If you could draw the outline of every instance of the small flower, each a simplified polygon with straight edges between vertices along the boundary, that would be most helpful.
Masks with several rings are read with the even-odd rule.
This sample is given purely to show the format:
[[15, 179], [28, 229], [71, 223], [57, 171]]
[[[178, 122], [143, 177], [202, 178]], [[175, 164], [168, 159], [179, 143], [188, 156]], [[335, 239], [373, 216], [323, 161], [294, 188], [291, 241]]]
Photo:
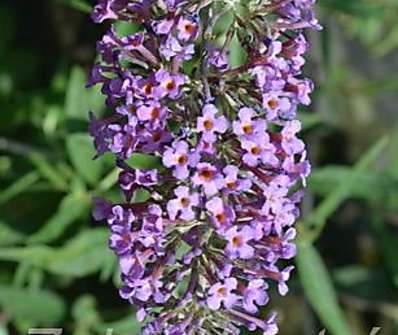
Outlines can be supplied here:
[[258, 312], [258, 308], [257, 305], [262, 306], [267, 305], [269, 298], [266, 292], [268, 285], [264, 280], [260, 279], [256, 279], [249, 282], [248, 286], [245, 288], [243, 296], [243, 305], [244, 309], [250, 313], [254, 314]]
[[189, 18], [180, 17], [177, 27], [178, 31], [178, 38], [182, 41], [187, 41], [193, 38], [197, 35], [198, 31], [198, 25], [196, 21]]
[[174, 194], [178, 197], [177, 198], [169, 201], [167, 205], [167, 209], [171, 220], [175, 220], [178, 214], [182, 220], [189, 221], [193, 220], [195, 217], [195, 213], [192, 208], [193, 207], [199, 205], [199, 197], [198, 193], [190, 193], [190, 189], [185, 186], [179, 186], [174, 190]]
[[238, 177], [239, 171], [238, 167], [231, 165], [229, 165], [225, 167], [223, 171], [225, 175], [224, 181], [225, 185], [225, 190], [228, 192], [234, 193], [238, 193], [250, 190], [252, 183], [249, 179], [242, 179]]
[[137, 116], [140, 121], [149, 121], [153, 123], [153, 124], [157, 124], [162, 123], [166, 115], [166, 110], [162, 107], [160, 103], [156, 101], [148, 101], [146, 104], [139, 107], [136, 112]]
[[154, 22], [153, 23], [153, 27], [156, 34], [161, 35], [168, 35], [171, 31], [174, 25], [174, 20], [164, 19]]
[[163, 159], [163, 163], [166, 167], [170, 167], [174, 168], [173, 171], [173, 175], [178, 179], [184, 179], [188, 177], [189, 173], [189, 166], [195, 166], [198, 161], [198, 157], [195, 153], [191, 153], [189, 147], [188, 143], [183, 141], [178, 141], [173, 143], [172, 148], [167, 150], [164, 154]]
[[203, 191], [207, 196], [211, 196], [216, 194], [224, 185], [223, 178], [219, 173], [217, 168], [212, 165], [208, 163], [199, 163], [196, 167], [196, 172], [192, 179], [192, 183], [196, 186], [201, 186]]
[[233, 259], [236, 258], [249, 259], [253, 257], [254, 253], [254, 248], [247, 243], [252, 240], [255, 236], [254, 230], [249, 226], [243, 226], [239, 231], [237, 226], [234, 226], [226, 232], [225, 236], [228, 242], [226, 249], [226, 251]]
[[299, 121], [295, 120], [287, 123], [283, 129], [281, 133], [282, 137], [282, 142], [281, 144], [283, 149], [286, 153], [288, 155], [293, 155], [299, 153], [300, 153], [304, 150], [305, 146], [304, 147], [304, 142], [297, 138], [296, 135], [301, 129], [301, 124]]
[[206, 208], [211, 214], [211, 219], [214, 225], [222, 231], [223, 230], [232, 224], [235, 219], [235, 214], [232, 208], [224, 204], [224, 203], [220, 197], [214, 197], [206, 203]]
[[269, 135], [266, 133], [261, 137], [248, 140], [243, 139], [241, 142], [241, 147], [247, 151], [243, 156], [243, 161], [248, 165], [252, 167], [256, 167], [260, 163], [268, 165], [274, 166], [278, 165], [279, 161], [275, 155], [276, 149], [274, 145], [270, 141]]
[[223, 134], [228, 128], [228, 122], [224, 116], [216, 117], [216, 115], [218, 112], [217, 108], [211, 104], [207, 104], [203, 109], [203, 116], [198, 118], [197, 123], [197, 130], [203, 134], [203, 140], [213, 143], [215, 140], [215, 133]]
[[267, 126], [265, 121], [261, 120], [255, 121], [253, 119], [255, 115], [255, 111], [250, 108], [245, 107], [239, 110], [239, 121], [233, 121], [233, 130], [236, 135], [245, 137], [248, 139], [253, 138], [257, 135], [262, 134], [266, 131]]
[[267, 112], [267, 120], [273, 120], [288, 114], [288, 112], [292, 109], [292, 105], [289, 99], [285, 97], [278, 92], [270, 92], [272, 93], [267, 93], [263, 95], [263, 106]]
[[182, 61], [190, 60], [194, 54], [195, 53], [194, 44], [182, 45], [178, 39], [172, 36], [169, 36], [166, 41], [161, 47], [159, 51], [164, 58], [170, 62], [171, 58], [175, 57]]
[[123, 225], [114, 225], [112, 228], [112, 233], [109, 240], [109, 245], [111, 249], [115, 251], [116, 254], [121, 255], [125, 254], [132, 247], [134, 238], [131, 229], [131, 225], [132, 224], [128, 223]]
[[235, 278], [228, 278], [222, 283], [216, 283], [208, 290], [209, 296], [207, 300], [208, 307], [214, 310], [220, 309], [221, 305], [228, 309], [232, 308], [239, 300], [239, 296], [231, 292], [237, 289], [238, 283]]
[[122, 225], [122, 226], [131, 224], [135, 219], [135, 217], [131, 209], [125, 209], [121, 206], [117, 205], [113, 207], [112, 208], [111, 212], [107, 219], [110, 226], [111, 225]]
[[167, 96], [172, 99], [176, 99], [180, 95], [181, 91], [180, 92], [180, 87], [186, 83], [185, 76], [178, 74], [172, 74], [162, 69], [155, 74], [155, 77], [159, 85], [155, 90], [156, 94], [161, 97]]

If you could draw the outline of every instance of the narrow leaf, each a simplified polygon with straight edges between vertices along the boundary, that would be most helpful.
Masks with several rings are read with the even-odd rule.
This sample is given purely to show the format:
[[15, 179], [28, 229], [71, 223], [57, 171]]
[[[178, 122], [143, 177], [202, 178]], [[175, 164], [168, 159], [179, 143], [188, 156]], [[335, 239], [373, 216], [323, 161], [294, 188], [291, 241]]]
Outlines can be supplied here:
[[0, 204], [6, 203], [8, 201], [19, 194], [22, 193], [27, 190], [35, 184], [40, 178], [39, 174], [35, 171], [32, 171], [20, 178], [7, 188], [4, 190], [0, 192]]
[[99, 180], [102, 174], [104, 167], [102, 159], [94, 160], [95, 152], [92, 141], [87, 134], [73, 134], [68, 137], [66, 142], [68, 154], [71, 161], [77, 172], [89, 183], [93, 185]]
[[336, 293], [326, 267], [320, 255], [313, 245], [305, 242], [298, 242], [298, 254], [296, 260], [300, 278], [306, 297], [322, 322], [333, 335], [350, 335], [351, 333], [338, 303]]
[[151, 155], [139, 153], [135, 153], [127, 160], [127, 164], [136, 169], [158, 169], [162, 168], [161, 158], [157, 157]]
[[74, 194], [68, 195], [62, 200], [56, 213], [51, 218], [48, 222], [43, 225], [41, 229], [30, 237], [29, 241], [32, 243], [48, 243], [55, 240], [63, 234], [68, 227], [72, 224], [78, 219], [82, 217], [88, 213], [90, 204], [89, 200], [85, 198], [81, 193]]
[[9, 286], [0, 285], [0, 304], [3, 311], [14, 319], [23, 319], [29, 322], [30, 327], [44, 326], [48, 327], [56, 325], [63, 317], [65, 313], [66, 307], [61, 298], [52, 292], [44, 290], [31, 290], [16, 288]]

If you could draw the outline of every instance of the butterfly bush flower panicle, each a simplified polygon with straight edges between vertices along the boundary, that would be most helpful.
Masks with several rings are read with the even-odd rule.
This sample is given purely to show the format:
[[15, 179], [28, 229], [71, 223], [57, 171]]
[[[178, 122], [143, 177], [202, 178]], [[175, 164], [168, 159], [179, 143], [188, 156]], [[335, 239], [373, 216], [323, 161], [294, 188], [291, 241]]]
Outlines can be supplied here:
[[[298, 106], [311, 104], [310, 95], [314, 84], [301, 73], [309, 46], [303, 29], [321, 29], [314, 13], [314, 0], [270, 1], [249, 0], [238, 4], [245, 7], [244, 16], [234, 1], [182, 0], [99, 0], [92, 15], [95, 22], [111, 22], [110, 28], [96, 46], [101, 60], [94, 65], [88, 86], [100, 85], [110, 113], [100, 120], [90, 112], [90, 132], [99, 156], [111, 151], [119, 170], [120, 202], [112, 204], [102, 199], [95, 199], [94, 219], [107, 221], [110, 233], [109, 246], [119, 258], [122, 284], [119, 295], [137, 308], [137, 319], [143, 323], [142, 335], [171, 335], [240, 334], [242, 327], [268, 335], [278, 333], [276, 314], [271, 311], [266, 319], [260, 309], [266, 309], [270, 300], [269, 289], [275, 285], [280, 295], [288, 294], [287, 282], [293, 270], [292, 266], [281, 266], [296, 255], [294, 224], [300, 214], [299, 207], [306, 178], [310, 173], [305, 144], [300, 138], [301, 124], [296, 115]], [[229, 53], [235, 35], [248, 57], [242, 65], [231, 67]], [[235, 12], [234, 23], [221, 35], [217, 22], [225, 12]], [[119, 21], [135, 24], [139, 30], [133, 34], [121, 35], [117, 28]], [[146, 163], [137, 161], [137, 153]]]

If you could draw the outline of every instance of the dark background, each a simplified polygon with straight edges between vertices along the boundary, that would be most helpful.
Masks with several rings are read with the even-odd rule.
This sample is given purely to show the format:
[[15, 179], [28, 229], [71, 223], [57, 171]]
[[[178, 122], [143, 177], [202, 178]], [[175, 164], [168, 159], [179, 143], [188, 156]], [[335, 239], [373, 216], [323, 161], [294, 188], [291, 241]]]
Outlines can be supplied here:
[[[92, 163], [93, 149], [87, 134], [87, 113], [90, 109], [101, 115], [103, 100], [97, 90], [84, 90], [86, 75], [95, 59], [95, 42], [107, 28], [91, 23], [88, 13], [93, 3], [69, 0], [61, 1], [0, 0], [0, 335], [27, 334], [28, 327], [62, 327], [68, 335], [105, 334], [106, 328], [114, 328], [114, 334], [137, 334], [138, 326], [133, 317], [133, 309], [117, 295], [118, 274], [114, 256], [107, 249], [107, 232], [105, 227], [93, 222], [90, 215], [91, 197], [101, 195], [115, 200], [120, 196], [114, 187], [117, 175], [108, 157]], [[398, 78], [398, 0], [319, 0], [318, 16], [325, 28], [321, 33], [310, 33], [312, 50], [306, 71], [317, 83], [312, 106], [299, 114], [305, 125], [304, 134], [314, 167], [303, 209], [303, 220], [298, 223], [300, 254], [297, 260], [298, 269], [291, 280], [291, 293], [285, 298], [273, 297], [273, 305], [280, 313], [281, 334], [316, 334], [324, 328], [334, 335], [369, 334], [372, 327], [382, 327], [380, 334], [398, 334], [398, 130], [397, 126]]]

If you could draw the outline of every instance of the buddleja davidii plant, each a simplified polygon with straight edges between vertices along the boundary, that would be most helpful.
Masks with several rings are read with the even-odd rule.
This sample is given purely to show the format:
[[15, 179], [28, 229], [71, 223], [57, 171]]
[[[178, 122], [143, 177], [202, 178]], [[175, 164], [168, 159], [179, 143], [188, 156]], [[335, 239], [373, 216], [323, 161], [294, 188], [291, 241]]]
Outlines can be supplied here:
[[[97, 199], [94, 215], [98, 220], [106, 219], [110, 228], [110, 247], [119, 257], [123, 285], [119, 294], [138, 308], [137, 318], [145, 323], [142, 334], [239, 334], [243, 325], [251, 330], [260, 329], [266, 334], [276, 334], [278, 329], [274, 312], [265, 320], [259, 317], [259, 307], [268, 305], [268, 285], [275, 281], [281, 296], [288, 292], [287, 282], [293, 266], [281, 267], [279, 261], [293, 258], [296, 250], [293, 240], [296, 234], [294, 224], [299, 215], [299, 204], [303, 194], [300, 188], [310, 171], [304, 143], [296, 136], [301, 126], [296, 117], [297, 106], [310, 104], [309, 95], [313, 88], [311, 80], [302, 77], [301, 72], [308, 44], [302, 32], [304, 28], [320, 29], [313, 12], [314, 0], [267, 1], [147, 0], [101, 0], [94, 9], [93, 18], [97, 23], [107, 19], [138, 23], [142, 29], [134, 35], [118, 36], [113, 25], [98, 44], [101, 63], [95, 64], [89, 85], [100, 84], [108, 106], [115, 114], [99, 121], [91, 114], [91, 131], [99, 155], [109, 151], [114, 153], [120, 172], [119, 185], [124, 195], [124, 203], [113, 204]], [[247, 56], [246, 62], [237, 68], [230, 68], [229, 53], [234, 38], [238, 38]], [[132, 155], [138, 152], [162, 163], [160, 168], [136, 169], [130, 165]], [[221, 39], [214, 34], [214, 27], [226, 13], [232, 18]], [[131, 201], [137, 190], [147, 189], [149, 196], [144, 202]]]

